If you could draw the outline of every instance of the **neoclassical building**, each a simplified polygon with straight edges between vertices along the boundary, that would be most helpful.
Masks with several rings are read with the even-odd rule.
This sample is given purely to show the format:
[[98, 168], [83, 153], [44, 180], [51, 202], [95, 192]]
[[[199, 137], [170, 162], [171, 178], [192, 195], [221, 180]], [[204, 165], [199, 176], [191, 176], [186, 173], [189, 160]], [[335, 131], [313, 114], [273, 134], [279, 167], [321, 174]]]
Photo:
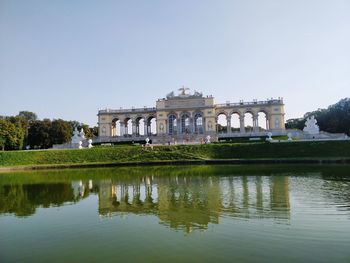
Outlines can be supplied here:
[[[147, 136], [155, 142], [162, 143], [174, 141], [197, 141], [202, 139], [209, 135], [214, 141], [221, 138], [240, 137], [251, 137], [264, 136], [269, 131], [276, 135], [285, 134], [284, 105], [282, 98], [261, 101], [255, 100], [251, 102], [246, 102], [215, 104], [213, 96], [203, 96], [203, 94], [198, 92], [190, 93], [187, 88], [182, 87], [176, 96], [173, 91], [165, 97], [156, 101], [156, 107], [149, 108], [113, 109], [98, 110], [98, 118], [99, 136], [96, 141], [103, 143], [125, 141], [131, 141], [144, 140]], [[259, 115], [264, 115], [264, 123], [259, 123]], [[251, 118], [250, 125], [246, 125], [245, 120]], [[233, 126], [234, 118], [238, 126]]]

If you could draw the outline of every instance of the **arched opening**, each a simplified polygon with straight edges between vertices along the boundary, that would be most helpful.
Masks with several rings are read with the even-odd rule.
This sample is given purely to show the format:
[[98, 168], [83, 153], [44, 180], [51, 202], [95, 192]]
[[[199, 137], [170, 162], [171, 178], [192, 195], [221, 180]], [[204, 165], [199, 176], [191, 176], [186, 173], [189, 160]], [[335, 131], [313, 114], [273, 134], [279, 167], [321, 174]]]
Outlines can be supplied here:
[[156, 119], [154, 116], [151, 120], [150, 126], [151, 128], [151, 134], [153, 135], [157, 134], [157, 126]]
[[137, 118], [136, 119], [136, 136], [143, 136], [145, 133], [145, 119], [143, 117], [139, 117]]
[[169, 135], [173, 135], [177, 134], [177, 119], [175, 114], [171, 114], [170, 116], [169, 114], [168, 121], [168, 133]]
[[190, 118], [189, 114], [186, 113], [182, 115], [181, 120], [181, 131], [183, 134], [187, 134], [190, 133]]
[[124, 136], [131, 136], [132, 134], [132, 119], [130, 118], [126, 118], [124, 121]]
[[264, 131], [269, 130], [268, 118], [266, 113], [262, 111], [261, 110], [258, 114], [258, 123], [259, 131]]
[[217, 117], [217, 132], [220, 133], [226, 133], [228, 132], [227, 121], [227, 117], [225, 113], [220, 113]]
[[203, 117], [201, 113], [196, 113], [194, 117], [194, 123], [195, 133], [198, 134], [203, 134], [204, 132], [204, 130]]
[[253, 132], [253, 114], [250, 112], [246, 112], [244, 115], [245, 132]]
[[235, 113], [237, 112], [231, 114], [231, 132], [240, 132], [240, 117], [239, 113]]
[[146, 124], [147, 124], [145, 128], [146, 135], [153, 135], [157, 133], [156, 122], [156, 118], [153, 116], [149, 116], [151, 117], [148, 117]]
[[111, 131], [111, 136], [113, 137], [120, 136], [120, 120], [117, 118], [116, 118], [112, 120]]

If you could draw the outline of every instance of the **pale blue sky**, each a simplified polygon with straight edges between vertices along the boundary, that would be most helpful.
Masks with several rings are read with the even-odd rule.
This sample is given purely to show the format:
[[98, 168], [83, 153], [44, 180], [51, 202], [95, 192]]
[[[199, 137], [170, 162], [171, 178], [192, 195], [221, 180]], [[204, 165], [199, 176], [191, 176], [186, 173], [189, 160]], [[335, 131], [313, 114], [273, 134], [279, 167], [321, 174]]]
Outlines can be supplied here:
[[21, 109], [36, 112], [40, 118], [62, 118], [68, 120], [77, 120], [92, 125], [96, 125], [98, 108], [108, 108], [155, 106], [155, 100], [184, 85], [215, 97], [216, 102], [261, 100], [272, 97], [283, 97], [285, 101], [286, 118], [299, 117], [306, 112], [335, 103], [341, 98], [350, 96], [350, 0], [330, 0], [258, 0], [164, 1], [147, 0], [103, 1], [72, 0], [66, 1], [0, 0], [0, 115], [16, 115]]

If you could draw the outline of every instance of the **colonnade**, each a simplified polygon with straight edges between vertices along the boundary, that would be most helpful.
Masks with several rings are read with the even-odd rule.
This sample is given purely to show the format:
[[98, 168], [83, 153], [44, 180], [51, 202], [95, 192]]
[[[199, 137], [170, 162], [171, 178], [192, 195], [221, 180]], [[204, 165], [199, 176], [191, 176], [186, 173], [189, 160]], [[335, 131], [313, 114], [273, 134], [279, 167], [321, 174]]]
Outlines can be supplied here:
[[[230, 133], [237, 132], [241, 133], [252, 132], [259, 132], [261, 127], [259, 127], [259, 113], [263, 113], [265, 116], [265, 120], [266, 124], [264, 129], [269, 130], [270, 128], [268, 115], [264, 112], [260, 112], [256, 113], [247, 112], [243, 114], [234, 113], [230, 115], [226, 114], [227, 113], [220, 112], [217, 116], [217, 124], [220, 115], [224, 115], [226, 119], [226, 126], [227, 128], [226, 133]], [[235, 114], [238, 118], [239, 122], [239, 128], [238, 126], [239, 131], [232, 131], [232, 127], [234, 129], [232, 121], [232, 118]], [[246, 125], [245, 120], [246, 115], [250, 115], [252, 119], [252, 123], [251, 130], [248, 130]], [[218, 130], [217, 128], [217, 132], [221, 132]]]
[[[155, 116], [151, 116], [147, 118], [143, 117], [133, 118], [125, 118], [122, 122], [121, 120], [117, 118], [113, 119], [111, 127], [111, 135], [112, 137], [121, 136], [148, 136], [154, 134], [155, 134], [152, 130], [152, 120], [156, 120]], [[141, 125], [141, 120], [143, 120], [143, 125]], [[141, 126], [143, 126], [143, 131], [141, 127]], [[119, 129], [119, 134], [118, 132]]]

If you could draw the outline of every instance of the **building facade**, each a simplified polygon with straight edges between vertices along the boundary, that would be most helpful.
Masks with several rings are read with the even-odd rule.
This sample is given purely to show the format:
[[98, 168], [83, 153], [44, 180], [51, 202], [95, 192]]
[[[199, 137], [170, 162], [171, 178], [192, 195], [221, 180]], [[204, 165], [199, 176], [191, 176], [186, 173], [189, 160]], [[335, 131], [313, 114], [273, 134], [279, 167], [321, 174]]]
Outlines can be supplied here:
[[[156, 107], [150, 108], [145, 107], [141, 108], [121, 109], [115, 110], [111, 109], [99, 110], [98, 117], [99, 136], [96, 142], [113, 142], [133, 140], [133, 141], [142, 140], [148, 137], [156, 142], [163, 143], [176, 140], [197, 141], [210, 135], [213, 140], [232, 137], [252, 137], [266, 135], [267, 131], [271, 132], [276, 135], [285, 133], [284, 104], [282, 98], [263, 101], [243, 102], [233, 103], [227, 102], [223, 104], [215, 104], [213, 96], [204, 96], [200, 92], [189, 93], [187, 88], [181, 88], [180, 93], [176, 96], [173, 91], [165, 97], [156, 101]], [[259, 113], [265, 116], [263, 125], [258, 122]], [[247, 126], [245, 122], [247, 115], [250, 116], [252, 125]], [[239, 127], [233, 127], [232, 121], [236, 117], [236, 123], [239, 123]], [[219, 117], [221, 121], [219, 124]]]

